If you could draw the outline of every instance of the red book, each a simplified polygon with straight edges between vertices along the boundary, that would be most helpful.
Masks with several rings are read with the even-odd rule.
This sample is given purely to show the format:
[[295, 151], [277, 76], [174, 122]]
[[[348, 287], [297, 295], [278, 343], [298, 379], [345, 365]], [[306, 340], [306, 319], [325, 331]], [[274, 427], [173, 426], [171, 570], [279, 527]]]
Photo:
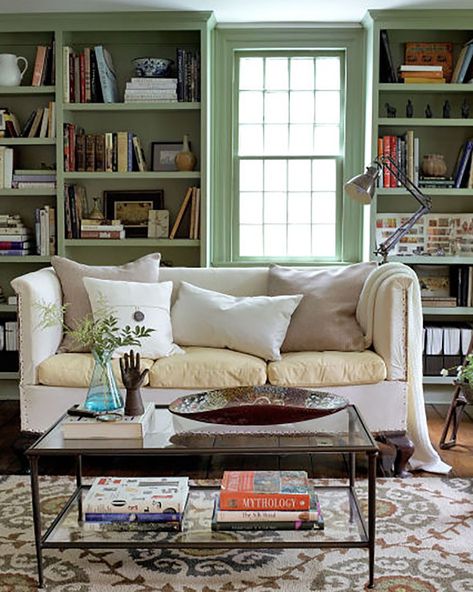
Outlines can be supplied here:
[[79, 56], [79, 60], [80, 82], [80, 100], [81, 104], [86, 102], [86, 98], [85, 96], [86, 92], [85, 71], [85, 56], [82, 52]]
[[43, 76], [43, 72], [45, 67], [45, 63], [47, 48], [46, 46], [38, 46], [37, 48], [32, 80], [32, 86], [40, 86]]
[[[398, 162], [397, 139], [397, 136], [390, 136], [390, 155], [392, 160], [397, 164]], [[397, 181], [394, 175], [390, 174], [390, 187], [395, 189], [398, 185], [397, 186]]]
[[311, 490], [306, 471], [225, 471], [223, 476], [220, 493], [220, 509], [225, 510], [285, 510], [289, 511], [310, 509], [310, 494]]
[[[391, 136], [383, 136], [383, 156], [389, 157], [391, 153], [391, 142], [390, 140]], [[391, 174], [385, 165], [383, 168], [383, 188], [387, 188], [391, 187]]]
[[75, 139], [76, 127], [73, 123], [68, 125], [69, 139], [69, 171], [76, 171], [76, 143]]

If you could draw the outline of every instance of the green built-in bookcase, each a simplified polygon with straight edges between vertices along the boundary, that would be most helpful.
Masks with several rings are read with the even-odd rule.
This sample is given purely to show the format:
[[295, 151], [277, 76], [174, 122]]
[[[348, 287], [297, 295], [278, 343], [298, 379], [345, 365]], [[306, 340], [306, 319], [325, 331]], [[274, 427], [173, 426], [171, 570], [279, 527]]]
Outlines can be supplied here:
[[[436, 153], [444, 155], [447, 166], [447, 175], [452, 175], [461, 146], [468, 139], [473, 137], [473, 84], [412, 84], [380, 82], [381, 30], [387, 31], [393, 62], [396, 69], [404, 62], [405, 43], [413, 41], [424, 42], [440, 41], [453, 43], [453, 66], [463, 45], [473, 38], [473, 11], [469, 10], [370, 10], [363, 21], [367, 34], [367, 105], [366, 162], [371, 161], [377, 154], [377, 138], [387, 135], [399, 136], [411, 129], [420, 140], [420, 160], [424, 154]], [[412, 213], [418, 209], [417, 201], [402, 188], [388, 189], [379, 187], [371, 207], [370, 238], [370, 253], [375, 249], [375, 226], [377, 213]], [[473, 189], [437, 189], [425, 188], [424, 192], [432, 197], [432, 213], [473, 213]], [[390, 256], [388, 260], [400, 261], [407, 264], [473, 265], [473, 258], [462, 256]], [[424, 317], [429, 321], [441, 321], [470, 320], [473, 314], [473, 308], [457, 307], [453, 308], [424, 308]], [[452, 378], [430, 376], [423, 379], [425, 384], [451, 384]], [[470, 106], [470, 117], [466, 119], [461, 118], [461, 106], [465, 98]], [[442, 108], [447, 99], [451, 106], [451, 117], [444, 120]], [[406, 118], [406, 103], [409, 98], [414, 106], [414, 117]], [[388, 118], [386, 112], [386, 102], [396, 108], [396, 118]], [[425, 117], [425, 108], [429, 103], [434, 116], [430, 119]]]
[[[0, 53], [10, 53], [27, 57], [29, 67], [19, 87], [0, 87], [0, 105], [9, 108], [23, 125], [34, 108], [48, 105], [49, 100], [56, 102], [56, 138], [0, 138], [0, 145], [14, 147], [15, 168], [36, 169], [56, 163], [57, 190], [0, 190], [0, 213], [19, 213], [28, 226], [34, 227], [34, 210], [46, 204], [57, 208], [57, 253], [88, 264], [121, 264], [153, 251], [161, 251], [163, 259], [175, 265], [198, 266], [207, 264], [208, 175], [209, 79], [210, 45], [214, 19], [210, 12], [155, 12], [134, 13], [60, 13], [20, 15], [14, 14], [2, 15], [0, 22]], [[63, 46], [71, 46], [76, 52], [95, 45], [103, 45], [110, 51], [117, 75], [119, 96], [122, 101], [126, 82], [134, 75], [133, 58], [146, 56], [176, 59], [177, 47], [200, 52], [201, 102], [149, 104], [77, 104], [63, 102]], [[165, 208], [169, 210], [171, 227], [189, 185], [200, 186], [201, 195], [200, 240], [187, 239], [187, 219], [176, 239], [69, 240], [64, 237], [64, 185], [68, 182], [85, 186], [90, 206], [93, 197], [101, 196], [104, 190], [163, 189]], [[63, 125], [66, 121], [80, 125], [88, 133], [130, 130], [140, 137], [147, 161], [151, 164], [151, 142], [182, 142], [183, 135], [188, 134], [198, 162], [193, 172], [129, 172], [125, 173], [63, 172]], [[10, 279], [50, 264], [50, 258], [32, 255], [23, 257], [0, 256], [0, 284], [6, 296], [12, 294]], [[53, 39], [55, 44], [56, 86], [31, 87], [37, 45], [50, 45]], [[16, 307], [0, 303], [0, 317], [14, 318]], [[11, 380], [17, 375], [10, 372], [0, 372], [0, 379]]]

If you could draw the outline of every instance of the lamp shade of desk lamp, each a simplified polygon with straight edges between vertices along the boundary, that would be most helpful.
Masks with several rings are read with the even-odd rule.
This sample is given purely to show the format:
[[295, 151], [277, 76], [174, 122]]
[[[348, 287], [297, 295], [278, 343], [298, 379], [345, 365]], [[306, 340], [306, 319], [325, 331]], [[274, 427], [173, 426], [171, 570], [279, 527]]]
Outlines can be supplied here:
[[406, 174], [390, 157], [382, 155], [374, 160], [367, 168], [366, 172], [358, 175], [349, 180], [345, 185], [345, 190], [349, 197], [361, 204], [365, 205], [370, 204], [375, 192], [378, 178], [385, 167], [402, 187], [415, 198], [420, 205], [419, 209], [375, 249], [374, 254], [382, 256], [382, 263], [386, 263], [389, 252], [409, 231], [420, 218], [431, 210], [432, 202], [430, 196], [424, 194], [409, 178]]

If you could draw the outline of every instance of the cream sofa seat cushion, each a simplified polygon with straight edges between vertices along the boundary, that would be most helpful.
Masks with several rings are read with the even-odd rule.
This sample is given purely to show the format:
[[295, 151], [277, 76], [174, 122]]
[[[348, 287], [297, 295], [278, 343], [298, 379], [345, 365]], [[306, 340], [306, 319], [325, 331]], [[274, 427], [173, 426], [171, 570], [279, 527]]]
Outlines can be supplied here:
[[[48, 386], [81, 387], [88, 387], [91, 379], [94, 365], [94, 360], [92, 354], [80, 353], [61, 353], [48, 358], [41, 363], [38, 368], [38, 375], [39, 383]], [[112, 361], [112, 366], [115, 377], [119, 386], [123, 387], [120, 372], [118, 358]], [[153, 364], [153, 359], [140, 359], [142, 370], [151, 368]], [[145, 378], [144, 387], [149, 383], [148, 374]]]
[[157, 388], [196, 388], [203, 389], [266, 384], [266, 362], [251, 355], [226, 349], [195, 347], [184, 347], [185, 354], [158, 359], [153, 365], [149, 374], [150, 386]]
[[294, 352], [282, 354], [282, 360], [268, 363], [268, 381], [274, 385], [286, 385], [304, 387], [334, 386], [378, 383], [386, 379], [386, 367], [382, 358], [373, 351], [367, 350], [361, 352], [335, 352], [331, 351], [319, 352]]

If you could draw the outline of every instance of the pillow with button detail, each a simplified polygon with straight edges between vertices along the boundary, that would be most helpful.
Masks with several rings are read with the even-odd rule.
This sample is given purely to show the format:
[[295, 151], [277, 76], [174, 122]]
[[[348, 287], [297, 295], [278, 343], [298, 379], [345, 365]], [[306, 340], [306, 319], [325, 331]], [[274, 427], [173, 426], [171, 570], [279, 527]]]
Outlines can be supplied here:
[[[118, 328], [123, 328], [128, 325], [133, 329], [138, 325], [154, 329], [150, 336], [143, 338], [139, 347], [133, 346], [133, 350], [139, 352], [142, 357], [155, 359], [185, 352], [174, 343], [170, 315], [170, 306], [172, 287], [172, 282], [143, 283], [107, 280], [85, 277], [83, 280], [85, 288], [89, 297], [93, 315], [95, 319], [102, 313], [106, 305], [106, 314], [112, 314], [118, 319]], [[130, 345], [115, 350], [113, 357], [118, 357], [131, 350]]]
[[231, 349], [272, 361], [281, 359], [280, 348], [285, 336], [292, 314], [302, 299], [302, 295], [278, 296], [272, 297], [266, 296], [236, 297], [201, 288], [186, 282], [181, 282], [177, 298], [171, 312], [172, 324], [176, 342], [183, 345]]

